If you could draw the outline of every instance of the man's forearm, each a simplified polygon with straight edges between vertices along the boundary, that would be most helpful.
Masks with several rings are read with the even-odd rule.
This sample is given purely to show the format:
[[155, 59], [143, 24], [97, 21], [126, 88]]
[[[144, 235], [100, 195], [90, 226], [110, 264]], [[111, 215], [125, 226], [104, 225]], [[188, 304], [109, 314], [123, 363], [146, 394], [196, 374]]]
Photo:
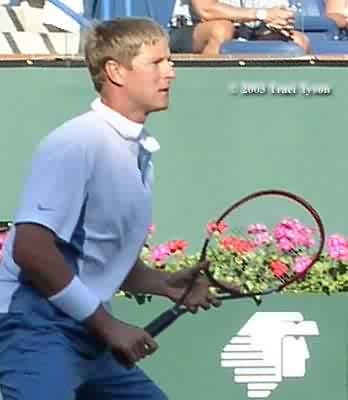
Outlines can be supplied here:
[[[103, 310], [99, 300], [74, 274], [71, 269], [66, 263], [64, 257], [55, 245], [55, 235], [47, 229], [34, 224], [22, 224], [16, 226], [16, 237], [14, 245], [14, 260], [21, 269], [32, 284], [38, 290], [56, 306], [73, 318], [83, 322], [85, 318], [89, 318], [88, 326], [94, 333], [106, 326], [108, 321], [111, 317]], [[103, 320], [103, 324], [99, 323]], [[102, 336], [101, 332], [98, 336]]]
[[152, 294], [163, 296], [168, 296], [168, 291], [167, 280], [170, 275], [170, 273], [163, 271], [158, 270], [147, 267], [142, 260], [138, 259], [135, 265], [131, 271], [122, 285], [121, 289], [135, 294], [139, 293], [143, 293]]
[[228, 5], [220, 3], [215, 3], [211, 5], [203, 6], [199, 7], [195, 7], [193, 1], [193, 7], [196, 13], [202, 21], [208, 21], [212, 20], [223, 19], [241, 23], [248, 22], [256, 20], [256, 8], [243, 8], [235, 7]]

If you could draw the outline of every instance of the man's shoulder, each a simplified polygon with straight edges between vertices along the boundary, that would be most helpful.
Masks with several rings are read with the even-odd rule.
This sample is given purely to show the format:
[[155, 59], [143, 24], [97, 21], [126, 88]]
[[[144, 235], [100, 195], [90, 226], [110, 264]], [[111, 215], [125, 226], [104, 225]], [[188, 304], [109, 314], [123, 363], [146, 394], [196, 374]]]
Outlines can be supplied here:
[[40, 144], [40, 147], [45, 146], [55, 146], [67, 144], [75, 144], [87, 145], [91, 142], [94, 142], [98, 140], [98, 135], [96, 131], [98, 130], [98, 124], [93, 111], [89, 111], [76, 116], [66, 121], [48, 133], [46, 137], [44, 137]]
[[66, 121], [49, 133], [52, 134], [59, 134], [63, 136], [66, 135], [73, 136], [77, 136], [86, 134], [89, 132], [93, 132], [97, 127], [97, 120], [95, 114], [95, 112], [91, 111], [87, 111], [72, 118]]

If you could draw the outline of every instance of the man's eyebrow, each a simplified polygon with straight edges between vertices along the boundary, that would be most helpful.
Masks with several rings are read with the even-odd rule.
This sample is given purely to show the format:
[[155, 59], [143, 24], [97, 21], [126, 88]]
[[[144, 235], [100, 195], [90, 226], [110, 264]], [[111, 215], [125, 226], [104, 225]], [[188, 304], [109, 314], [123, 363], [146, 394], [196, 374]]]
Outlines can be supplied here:
[[172, 61], [173, 61], [171, 55], [167, 55], [165, 56], [161, 56], [153, 57], [151, 61], [154, 62], [160, 62], [165, 60]]

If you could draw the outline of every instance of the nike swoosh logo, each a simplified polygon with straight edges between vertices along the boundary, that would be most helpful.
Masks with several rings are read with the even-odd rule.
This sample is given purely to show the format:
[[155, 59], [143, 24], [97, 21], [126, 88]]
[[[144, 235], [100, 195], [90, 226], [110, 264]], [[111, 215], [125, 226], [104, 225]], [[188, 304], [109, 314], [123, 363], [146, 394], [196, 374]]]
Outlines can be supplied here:
[[41, 211], [54, 211], [54, 209], [46, 207], [44, 207], [40, 204], [38, 204], [37, 208]]

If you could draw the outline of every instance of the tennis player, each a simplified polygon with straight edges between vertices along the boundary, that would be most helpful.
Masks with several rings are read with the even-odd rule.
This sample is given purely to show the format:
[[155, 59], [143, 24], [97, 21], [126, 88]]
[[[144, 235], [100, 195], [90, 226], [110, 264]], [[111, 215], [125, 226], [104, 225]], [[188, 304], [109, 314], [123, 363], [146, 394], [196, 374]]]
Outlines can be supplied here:
[[[150, 20], [129, 18], [100, 23], [90, 32], [85, 48], [87, 65], [98, 96], [88, 112], [65, 123], [42, 140], [35, 154], [5, 248], [0, 270], [0, 390], [4, 400], [160, 400], [168, 398], [135, 364], [158, 349], [158, 345], [145, 330], [114, 318], [111, 314], [111, 297], [118, 289], [158, 295], [177, 301], [195, 272], [200, 266], [172, 274], [148, 268], [138, 258], [152, 220], [152, 169], [151, 154], [159, 148], [158, 142], [145, 131], [144, 124], [147, 116], [153, 112], [167, 109], [170, 87], [176, 76], [171, 62], [166, 31]], [[184, 304], [193, 312], [217, 303], [208, 292], [208, 283], [202, 277]]]

